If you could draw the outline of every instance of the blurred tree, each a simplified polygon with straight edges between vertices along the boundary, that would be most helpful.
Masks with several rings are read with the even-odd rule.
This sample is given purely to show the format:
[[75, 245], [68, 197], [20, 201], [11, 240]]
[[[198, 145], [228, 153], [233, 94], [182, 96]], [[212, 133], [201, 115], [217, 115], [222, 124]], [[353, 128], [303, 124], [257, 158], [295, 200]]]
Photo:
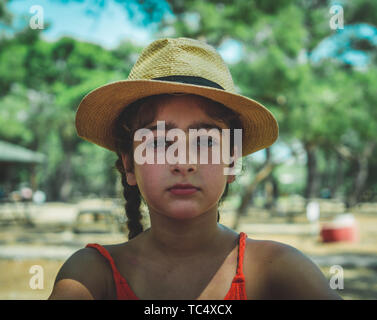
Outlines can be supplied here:
[[[114, 160], [106, 151], [99, 148], [82, 148], [81, 145], [89, 144], [77, 137], [74, 121], [76, 109], [82, 98], [90, 91], [99, 86], [112, 81], [125, 79], [130, 70], [134, 57], [141, 49], [125, 42], [111, 52], [99, 46], [65, 37], [53, 43], [41, 40], [39, 31], [26, 28], [15, 33], [13, 37], [0, 43], [6, 43], [0, 53], [0, 101], [1, 105], [0, 138], [23, 145], [31, 149], [40, 151], [47, 155], [48, 161], [43, 171], [37, 173], [39, 183], [46, 189], [50, 200], [69, 200], [73, 194], [78, 194], [81, 186], [77, 183], [81, 182], [85, 188], [84, 194], [94, 193], [104, 195], [115, 195], [115, 173], [113, 169]], [[99, 161], [92, 162], [93, 157]], [[97, 177], [93, 172], [100, 173]]]
[[[360, 137], [356, 145], [364, 151], [356, 152], [357, 157], [361, 157], [365, 160], [356, 160], [361, 171], [355, 170], [352, 197], [358, 197], [366, 180], [366, 159], [374, 149], [365, 135], [365, 128], [375, 127], [375, 122], [366, 116], [374, 104], [363, 98], [363, 86], [358, 71], [352, 72], [343, 64], [332, 60], [315, 65], [310, 60], [310, 54], [325, 37], [331, 36], [334, 32], [329, 26], [331, 1], [325, 1], [224, 1], [211, 1], [201, 2], [196, 0], [182, 1], [169, 1], [176, 18], [172, 21], [165, 21], [162, 25], [162, 31], [166, 30], [175, 36], [187, 36], [206, 40], [218, 47], [229, 38], [242, 42], [244, 55], [241, 61], [236, 65], [231, 66], [235, 81], [243, 94], [252, 97], [268, 106], [278, 118], [281, 137], [284, 141], [299, 138], [304, 146], [307, 156], [307, 179], [305, 195], [309, 198], [318, 196], [320, 187], [318, 161], [319, 151], [325, 148], [337, 148], [358, 122], [362, 127], [356, 134]], [[377, 25], [376, 5], [364, 0], [344, 4], [345, 19], [346, 23], [355, 23], [366, 22]], [[374, 51], [358, 38], [354, 38], [351, 46]], [[348, 112], [348, 108], [352, 108], [355, 112]], [[170, 31], [173, 25], [175, 35]]]
[[[377, 182], [369, 172], [376, 167], [374, 139], [375, 121], [376, 51], [373, 43], [357, 36], [347, 42], [348, 49], [368, 52], [372, 58], [367, 70], [359, 70], [337, 57], [343, 57], [344, 49], [339, 47], [334, 57], [315, 63], [311, 60], [312, 54], [322, 41], [340, 33], [329, 28], [331, 1], [269, 0], [210, 0], [205, 2], [197, 0], [174, 0], [168, 1], [144, 0], [116, 1], [123, 5], [133, 20], [141, 24], [160, 23], [160, 29], [156, 36], [186, 36], [205, 40], [219, 48], [231, 39], [237, 41], [242, 49], [240, 62], [230, 65], [239, 92], [265, 104], [278, 118], [280, 129], [280, 139], [288, 145], [299, 139], [304, 147], [307, 157], [307, 181], [305, 191], [307, 197], [316, 197], [322, 185], [331, 183], [335, 192], [342, 180], [344, 184], [341, 189], [347, 196], [350, 206], [360, 200], [366, 187], [372, 188]], [[50, 191], [52, 199], [66, 199], [80, 189], [75, 183], [85, 186], [86, 192], [101, 192], [108, 184], [105, 175], [96, 174], [102, 172], [110, 177], [112, 173], [107, 156], [98, 148], [92, 148], [76, 137], [73, 118], [77, 105], [85, 94], [94, 88], [108, 82], [125, 78], [141, 49], [125, 42], [113, 51], [105, 50], [99, 46], [66, 38], [53, 43], [41, 41], [39, 31], [26, 28], [9, 39], [0, 38], [0, 94], [2, 121], [0, 136], [9, 140], [46, 153], [50, 159], [42, 179]], [[343, 3], [345, 26], [360, 23], [377, 24], [377, 3], [364, 0]], [[88, 14], [98, 17], [109, 1], [88, 0]], [[272, 166], [271, 172], [258, 183], [274, 178], [274, 157], [269, 157], [266, 150], [266, 162], [259, 169]], [[255, 190], [257, 171], [241, 190]], [[0, 8], [0, 22], [11, 20], [3, 4]], [[245, 192], [239, 210], [248, 203], [252, 194]], [[91, 168], [90, 155], [97, 159]], [[54, 0], [66, 3], [82, 0]], [[342, 165], [335, 165], [340, 160]]]
[[374, 88], [377, 84], [377, 69], [374, 65], [364, 72], [360, 72], [353, 70], [349, 71], [349, 76], [343, 83], [344, 87], [342, 92], [343, 112], [342, 119], [348, 118], [349, 125], [340, 139], [339, 143], [335, 145], [335, 149], [342, 158], [350, 162], [349, 170], [348, 174], [353, 177], [352, 181], [346, 191], [346, 205], [353, 206], [359, 202], [366, 186], [371, 164], [377, 162], [372, 156], [377, 146], [375, 135], [377, 131], [377, 115], [375, 106], [377, 102], [377, 94]]
[[12, 21], [12, 15], [8, 9], [7, 6], [7, 2], [8, 4], [9, 0], [3, 0], [1, 1], [0, 2], [0, 26], [2, 25], [8, 27], [11, 25]]

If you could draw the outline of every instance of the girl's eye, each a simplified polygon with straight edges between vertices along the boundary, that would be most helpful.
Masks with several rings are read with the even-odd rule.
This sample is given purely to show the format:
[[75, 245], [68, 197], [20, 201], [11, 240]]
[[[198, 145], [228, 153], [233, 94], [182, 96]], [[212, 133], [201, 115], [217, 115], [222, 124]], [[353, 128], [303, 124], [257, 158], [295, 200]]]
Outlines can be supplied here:
[[[170, 141], [166, 141], [164, 137], [158, 139], [156, 138], [150, 141], [147, 145], [147, 147], [151, 148], [156, 149], [159, 147], [167, 148], [167, 147], [174, 142]], [[216, 145], [217, 145], [217, 141], [211, 137], [209, 136], [207, 141], [205, 141], [206, 139], [199, 137], [197, 137], [197, 142], [196, 140], [197, 146], [198, 147], [202, 146], [208, 147], [212, 147]]]
[[166, 141], [165, 138], [161, 137], [163, 138], [156, 139], [158, 138], [154, 139], [147, 144], [148, 147], [153, 147], [151, 148], [157, 149], [159, 147], [167, 147], [167, 146], [169, 142]]
[[212, 147], [216, 145], [217, 143], [215, 139], [214, 139], [210, 136], [209, 135], [207, 141], [206, 140], [203, 136], [203, 139], [200, 138], [202, 137], [198, 137], [197, 140], [197, 145], [200, 146], [202, 145], [205, 146], [205, 143], [207, 147]]

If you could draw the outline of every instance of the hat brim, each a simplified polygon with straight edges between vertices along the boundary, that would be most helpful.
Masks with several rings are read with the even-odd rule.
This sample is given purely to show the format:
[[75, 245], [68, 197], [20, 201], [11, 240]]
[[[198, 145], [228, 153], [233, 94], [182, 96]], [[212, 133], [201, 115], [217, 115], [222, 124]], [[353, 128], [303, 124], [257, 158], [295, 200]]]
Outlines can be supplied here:
[[117, 118], [124, 108], [131, 103], [144, 97], [160, 94], [169, 93], [177, 93], [179, 92], [198, 95], [205, 97], [220, 103], [240, 114], [243, 125], [242, 146], [242, 157], [270, 146], [275, 142], [278, 136], [278, 125], [276, 120], [270, 111], [261, 104], [254, 100], [235, 93], [219, 89], [203, 86], [182, 83], [154, 80], [123, 80], [110, 83], [93, 90], [84, 97], [80, 103], [76, 115], [76, 128], [79, 136], [88, 141], [92, 142], [112, 151], [116, 151], [115, 148], [113, 133], [113, 127]]

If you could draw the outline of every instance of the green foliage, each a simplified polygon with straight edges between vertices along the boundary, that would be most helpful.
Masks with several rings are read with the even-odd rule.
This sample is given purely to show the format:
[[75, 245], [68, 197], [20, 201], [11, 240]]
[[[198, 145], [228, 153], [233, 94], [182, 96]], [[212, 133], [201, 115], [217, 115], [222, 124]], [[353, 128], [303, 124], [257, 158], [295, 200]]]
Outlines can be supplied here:
[[[330, 160], [338, 155], [338, 149], [345, 148], [350, 156], [346, 161], [345, 170], [351, 170], [348, 180], [344, 182], [348, 189], [352, 188], [352, 179], [356, 179], [359, 168], [354, 162], [373, 142], [377, 131], [376, 102], [376, 66], [372, 64], [367, 70], [362, 71], [349, 68], [336, 61], [328, 59], [315, 65], [309, 61], [310, 52], [326, 37], [332, 35], [333, 31], [329, 28], [331, 1], [264, 1], [240, 0], [230, 1], [222, 0], [201, 2], [194, 0], [184, 1], [169, 1], [177, 20], [162, 25], [162, 29], [173, 26], [177, 36], [203, 37], [215, 46], [230, 38], [239, 41], [243, 47], [243, 57], [239, 63], [231, 66], [231, 71], [240, 92], [263, 103], [273, 112], [279, 122], [280, 138], [288, 144], [299, 140], [303, 146], [310, 146], [315, 152], [319, 165], [317, 175], [335, 175], [336, 168], [331, 169], [322, 159], [321, 150], [331, 154]], [[365, 0], [343, 2], [346, 24], [363, 22], [377, 25], [376, 5]], [[195, 29], [191, 25], [190, 17], [195, 17]], [[371, 166], [376, 162], [371, 158]], [[358, 50], [366, 49], [359, 45]], [[373, 53], [373, 48], [366, 48]]]
[[[72, 160], [75, 169], [75, 178], [80, 187], [76, 192], [78, 194], [94, 194], [100, 196], [116, 195], [116, 189], [117, 173], [115, 169], [115, 165], [116, 155], [106, 150], [88, 142], [82, 142], [80, 145]], [[83, 170], [84, 166], [86, 170]]]
[[28, 100], [26, 94], [26, 89], [18, 85], [14, 85], [12, 91], [7, 95], [0, 98], [0, 137], [5, 140], [10, 141], [17, 141], [23, 144], [30, 143], [33, 139], [33, 134], [30, 128], [25, 127], [25, 121], [27, 121], [28, 116]]
[[25, 78], [27, 71], [22, 65], [22, 62], [25, 61], [27, 53], [27, 47], [23, 45], [15, 43], [8, 43], [6, 47], [4, 46], [0, 52], [0, 95], [3, 95], [10, 90], [11, 84], [14, 83], [22, 82]]
[[[320, 41], [334, 33], [329, 27], [331, 1], [269, 0], [258, 1], [254, 0], [170, 0], [169, 5], [175, 19], [163, 19], [160, 24], [161, 33], [169, 31], [171, 36], [182, 36], [204, 39], [217, 48], [230, 38], [239, 41], [243, 50], [243, 55], [238, 63], [230, 66], [235, 83], [240, 93], [262, 102], [272, 111], [278, 120], [280, 129], [280, 139], [289, 146], [300, 140], [301, 145], [314, 147], [318, 161], [318, 175], [333, 177], [337, 174], [336, 160], [339, 155], [339, 149], [346, 150], [349, 158], [343, 158], [344, 192], [351, 189], [358, 170], [357, 160], [374, 141], [377, 130], [377, 68], [374, 62], [365, 70], [357, 70], [344, 66], [341, 62], [329, 59], [317, 64], [310, 63], [309, 55]], [[0, 139], [7, 140], [46, 154], [49, 162], [37, 171], [37, 180], [46, 190], [50, 199], [61, 199], [78, 193], [109, 195], [115, 193], [114, 155], [77, 137], [74, 122], [76, 108], [83, 97], [92, 90], [106, 83], [126, 78], [141, 49], [128, 42], [123, 42], [115, 50], [107, 50], [97, 45], [64, 37], [53, 43], [42, 40], [40, 32], [26, 28], [10, 38], [0, 37]], [[363, 22], [377, 25], [377, 3], [365, 0], [344, 2], [345, 24]], [[282, 190], [288, 192], [302, 192], [305, 187], [305, 176], [301, 167], [277, 166], [273, 174], [276, 178], [297, 171], [297, 180], [291, 185], [279, 183]], [[129, 13], [138, 5], [154, 23], [157, 14], [161, 16], [163, 5], [154, 0], [121, 2]], [[11, 17], [1, 3], [0, 8], [0, 23], [10, 23]], [[98, 14], [107, 1], [91, 1], [94, 14]], [[377, 183], [375, 175], [370, 174], [367, 183], [369, 189], [374, 190]], [[376, 150], [369, 157], [369, 168], [376, 168]], [[234, 194], [239, 193], [247, 183], [242, 182], [239, 186], [233, 185]], [[376, 49], [367, 47], [372, 52]]]
[[[86, 94], [97, 87], [110, 82], [127, 78], [135, 53], [140, 52], [140, 48], [135, 47], [129, 43], [123, 43], [112, 52], [92, 43], [81, 42], [70, 38], [64, 37], [53, 43], [44, 41], [28, 30], [22, 30], [10, 39], [1, 39], [0, 66], [0, 139], [16, 143], [45, 154], [48, 162], [37, 170], [37, 182], [47, 193], [49, 199], [64, 199], [80, 192], [106, 195], [115, 194], [115, 173], [113, 169], [114, 159], [110, 152], [105, 151], [78, 138], [75, 127], [75, 115], [78, 104]], [[25, 179], [25, 169], [20, 174], [19, 179]]]

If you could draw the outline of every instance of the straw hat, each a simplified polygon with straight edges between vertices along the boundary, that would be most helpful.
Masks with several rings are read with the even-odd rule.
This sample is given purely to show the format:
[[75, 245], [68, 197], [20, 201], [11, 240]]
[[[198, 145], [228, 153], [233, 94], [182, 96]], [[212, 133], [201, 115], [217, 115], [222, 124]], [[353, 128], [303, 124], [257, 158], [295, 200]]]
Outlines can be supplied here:
[[131, 71], [127, 79], [110, 83], [93, 90], [83, 98], [78, 108], [76, 116], [76, 127], [79, 136], [87, 140], [110, 150], [115, 151], [113, 132], [113, 127], [116, 119], [126, 106], [137, 100], [147, 96], [165, 93], [184, 93], [200, 95], [218, 102], [239, 113], [243, 124], [242, 147], [242, 155], [244, 156], [272, 145], [278, 137], [278, 125], [273, 115], [260, 103], [236, 93], [232, 78], [227, 66], [215, 49], [202, 41], [186, 38], [167, 38], [154, 41], [144, 49]]

